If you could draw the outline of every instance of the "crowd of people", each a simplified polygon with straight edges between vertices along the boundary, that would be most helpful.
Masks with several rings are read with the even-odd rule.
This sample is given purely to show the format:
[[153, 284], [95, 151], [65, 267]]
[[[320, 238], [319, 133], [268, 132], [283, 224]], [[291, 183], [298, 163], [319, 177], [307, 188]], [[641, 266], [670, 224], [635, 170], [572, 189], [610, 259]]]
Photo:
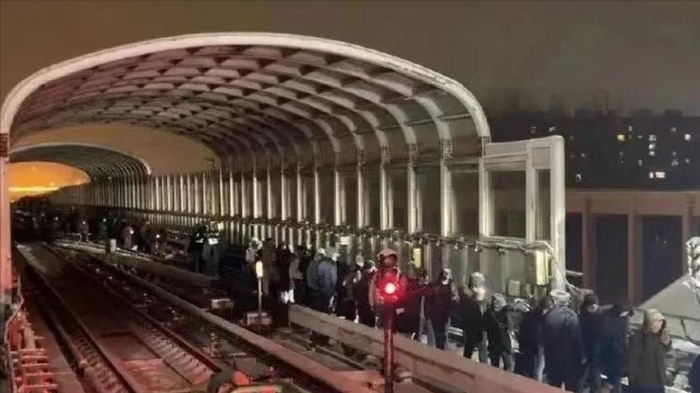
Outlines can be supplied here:
[[[443, 269], [435, 280], [429, 280], [427, 272], [411, 262], [401, 276], [407, 291], [396, 307], [396, 332], [417, 341], [427, 338], [427, 344], [448, 350], [448, 334], [450, 325], [462, 328], [462, 353], [464, 357], [477, 360], [573, 392], [621, 392], [622, 379], [626, 374], [632, 392], [663, 392], [666, 375], [665, 355], [671, 347], [671, 341], [665, 330], [665, 318], [656, 310], [646, 310], [643, 328], [631, 334], [628, 321], [632, 312], [619, 305], [602, 307], [593, 293], [574, 300], [568, 291], [554, 290], [537, 302], [518, 300], [510, 302], [503, 294], [490, 292], [486, 277], [478, 272], [471, 273], [467, 285], [459, 289], [454, 281], [450, 269]], [[300, 246], [293, 250], [285, 242], [276, 247], [272, 238], [262, 242], [254, 238], [246, 251], [246, 262], [252, 267], [259, 259], [264, 265], [263, 292], [286, 303], [297, 303], [371, 327], [381, 326], [383, 309], [376, 285], [377, 272], [386, 257], [399, 259], [394, 251], [386, 250], [377, 257], [378, 265], [358, 254], [351, 263], [346, 263], [338, 250], [333, 248], [315, 250], [312, 246]]]

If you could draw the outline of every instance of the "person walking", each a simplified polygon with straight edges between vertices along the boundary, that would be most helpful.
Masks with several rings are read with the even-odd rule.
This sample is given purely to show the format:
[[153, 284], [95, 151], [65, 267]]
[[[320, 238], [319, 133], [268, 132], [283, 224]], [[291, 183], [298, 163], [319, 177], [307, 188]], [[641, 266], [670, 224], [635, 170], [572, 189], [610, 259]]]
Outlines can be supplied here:
[[512, 337], [514, 326], [513, 320], [510, 314], [511, 311], [504, 296], [498, 292], [492, 297], [490, 305], [484, 314], [484, 325], [488, 341], [488, 351], [491, 365], [500, 369], [502, 361], [504, 366], [504, 370], [509, 371], [513, 371], [513, 352]]
[[424, 271], [410, 263], [407, 274], [407, 289], [404, 298], [399, 306], [400, 312], [397, 317], [397, 330], [401, 333], [414, 340], [420, 341], [420, 337], [421, 329], [420, 330], [422, 307], [428, 285], [424, 281]]
[[357, 317], [357, 306], [355, 298], [360, 294], [356, 294], [354, 290], [362, 278], [362, 272], [364, 268], [365, 261], [363, 255], [356, 255], [354, 265], [346, 275], [343, 280], [344, 293], [345, 297], [342, 301], [343, 316], [346, 320], [354, 322]]
[[305, 272], [306, 276], [307, 292], [308, 303], [311, 308], [317, 311], [321, 311], [319, 308], [319, 289], [317, 281], [318, 269], [320, 262], [326, 255], [325, 249], [319, 249], [314, 258], [310, 262]]
[[338, 277], [336, 264], [340, 254], [335, 250], [331, 248], [328, 252], [326, 257], [322, 258], [318, 264], [318, 267], [316, 277], [316, 287], [318, 288], [317, 305], [317, 310], [329, 314], [332, 312], [332, 302], [336, 292], [337, 279]]
[[602, 329], [602, 317], [597, 296], [592, 293], [588, 293], [584, 297], [579, 314], [579, 319], [584, 347], [586, 361], [581, 386], [581, 390], [590, 389], [590, 392], [598, 392], [602, 386], [600, 359], [600, 349]]
[[663, 393], [665, 389], [664, 385], [666, 374], [666, 353], [672, 348], [672, 342], [666, 331], [666, 321], [663, 315], [656, 309], [649, 309], [644, 313], [643, 326], [630, 339], [627, 365], [630, 393]]
[[459, 313], [463, 331], [463, 356], [469, 359], [472, 358], [474, 351], [478, 349], [478, 358], [481, 363], [487, 363], [488, 358], [484, 332], [484, 314], [488, 297], [485, 277], [479, 272], [475, 272], [471, 274], [468, 286], [462, 294], [462, 299], [460, 303]]
[[451, 269], [443, 268], [437, 280], [433, 283], [428, 291], [426, 313], [435, 335], [435, 346], [440, 349], [446, 349], [447, 333], [451, 313], [458, 300], [458, 293], [452, 278]]
[[364, 263], [361, 275], [360, 280], [353, 285], [353, 298], [358, 315], [359, 323], [372, 328], [376, 326], [376, 318], [370, 303], [370, 284], [373, 280], [377, 270], [373, 261], [369, 260]]
[[582, 336], [578, 318], [576, 314], [570, 307], [570, 295], [564, 290], [551, 290], [550, 295], [553, 302], [553, 308], [544, 316], [543, 331], [543, 343], [546, 363], [545, 370], [548, 384], [557, 387], [564, 387], [571, 392], [578, 393], [585, 359]]
[[300, 270], [300, 259], [299, 246], [297, 252], [290, 255], [290, 262], [288, 272], [290, 279], [289, 302], [294, 303], [304, 304], [305, 300], [304, 296], [305, 292], [304, 287], [305, 287], [304, 276], [302, 270]]
[[622, 302], [610, 306], [603, 314], [602, 323], [602, 331], [600, 341], [600, 350], [599, 357], [602, 373], [606, 375], [607, 379], [605, 385], [610, 393], [622, 393], [622, 380], [625, 369], [625, 360], [626, 356], [629, 327], [629, 318], [631, 314], [621, 306]]
[[520, 325], [518, 335], [519, 353], [516, 360], [515, 369], [515, 373], [541, 382], [543, 381], [544, 359], [542, 340], [542, 327], [545, 315], [552, 307], [551, 299], [547, 296], [541, 298], [535, 308], [525, 313]]

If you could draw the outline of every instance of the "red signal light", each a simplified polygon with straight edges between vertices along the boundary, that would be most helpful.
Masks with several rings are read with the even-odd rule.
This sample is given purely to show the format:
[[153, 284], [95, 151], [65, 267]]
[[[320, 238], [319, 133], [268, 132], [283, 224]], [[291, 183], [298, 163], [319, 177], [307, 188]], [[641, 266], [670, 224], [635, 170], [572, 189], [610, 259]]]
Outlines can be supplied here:
[[396, 284], [392, 283], [394, 282], [388, 282], [384, 287], [384, 293], [388, 295], [392, 295], [396, 292], [397, 288]]

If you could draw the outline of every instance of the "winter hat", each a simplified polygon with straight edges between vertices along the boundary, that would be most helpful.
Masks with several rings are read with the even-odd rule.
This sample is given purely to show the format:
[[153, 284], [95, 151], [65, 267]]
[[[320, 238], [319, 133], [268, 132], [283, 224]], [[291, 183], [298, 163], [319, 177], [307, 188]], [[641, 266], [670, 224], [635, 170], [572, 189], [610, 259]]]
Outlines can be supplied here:
[[646, 310], [644, 318], [645, 320], [645, 325], [648, 326], [653, 322], [659, 320], [665, 321], [665, 318], [661, 312], [656, 309], [653, 308]]
[[356, 255], [355, 260], [355, 264], [361, 267], [363, 267], [365, 263], [364, 258], [362, 255]]
[[481, 287], [485, 285], [485, 278], [483, 274], [479, 272], [473, 272], [470, 277], [469, 283], [469, 287], [472, 288], [476, 288]]
[[599, 305], [599, 301], [598, 297], [594, 294], [592, 293], [588, 293], [590, 294], [586, 294], [584, 298], [581, 306], [582, 308], [586, 308], [592, 305]]
[[556, 289], [551, 291], [550, 292], [550, 296], [552, 299], [554, 304], [557, 305], [568, 305], [570, 301], [570, 294], [567, 292], [563, 290]]

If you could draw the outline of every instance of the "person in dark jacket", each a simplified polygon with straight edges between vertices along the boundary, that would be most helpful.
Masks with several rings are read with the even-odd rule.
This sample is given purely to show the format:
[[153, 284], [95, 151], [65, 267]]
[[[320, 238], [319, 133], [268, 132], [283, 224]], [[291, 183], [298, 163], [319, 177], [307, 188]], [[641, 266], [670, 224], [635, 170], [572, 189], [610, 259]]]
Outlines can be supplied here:
[[627, 361], [628, 378], [631, 393], [661, 393], [665, 391], [664, 385], [666, 373], [666, 354], [671, 348], [672, 344], [670, 338], [665, 330], [666, 321], [663, 315], [656, 309], [649, 309], [644, 313], [643, 327], [636, 332], [630, 340]]
[[504, 370], [512, 371], [513, 367], [513, 347], [511, 337], [514, 327], [513, 320], [510, 314], [510, 308], [507, 304], [505, 297], [499, 293], [495, 293], [491, 300], [491, 304], [484, 314], [484, 326], [488, 340], [488, 351], [490, 360], [492, 366], [500, 368], [502, 359], [504, 366]]
[[478, 355], [480, 363], [487, 363], [488, 358], [484, 332], [484, 320], [483, 316], [487, 303], [487, 293], [485, 277], [479, 272], [475, 272], [471, 274], [468, 287], [463, 293], [459, 311], [463, 332], [463, 356], [471, 360], [474, 350], [478, 349]]
[[589, 388], [591, 392], [596, 392], [602, 387], [600, 360], [600, 349], [602, 329], [602, 317], [597, 296], [593, 293], [589, 293], [584, 297], [579, 314], [579, 320], [585, 353], [586, 362], [581, 387], [584, 389]]
[[326, 313], [330, 314], [332, 311], [331, 307], [333, 299], [336, 293], [336, 289], [338, 276], [336, 263], [339, 257], [338, 251], [330, 250], [327, 256], [323, 258], [319, 261], [316, 277], [316, 287], [318, 288], [317, 305], [317, 310]]
[[376, 323], [376, 317], [372, 309], [369, 298], [370, 284], [372, 282], [377, 270], [374, 262], [370, 260], [364, 262], [360, 280], [355, 283], [352, 290], [353, 294], [353, 298], [358, 315], [359, 323], [369, 327], [375, 327]]
[[317, 281], [318, 269], [321, 260], [326, 257], [326, 253], [324, 249], [319, 249], [313, 259], [309, 263], [305, 271], [307, 291], [307, 300], [311, 308], [317, 311], [321, 311], [318, 309], [319, 303], [319, 290]]
[[427, 276], [424, 270], [410, 263], [407, 273], [407, 288], [406, 293], [397, 309], [402, 311], [397, 316], [397, 331], [412, 339], [420, 341], [420, 336], [421, 314], [423, 301], [428, 286], [427, 285], [424, 277]]
[[97, 237], [98, 242], [103, 243], [108, 239], [108, 233], [107, 218], [104, 218], [99, 222], [98, 226], [98, 230]]
[[440, 349], [445, 349], [446, 343], [448, 326], [451, 313], [458, 299], [458, 295], [455, 284], [452, 279], [451, 270], [446, 268], [441, 271], [440, 277], [429, 287], [426, 299], [426, 315], [432, 326], [435, 336], [435, 346]]
[[580, 327], [577, 315], [569, 306], [570, 296], [565, 290], [551, 290], [550, 295], [553, 302], [553, 307], [545, 316], [543, 326], [543, 342], [546, 366], [545, 370], [548, 384], [557, 387], [564, 387], [570, 392], [578, 393], [580, 384], [584, 360], [584, 350]]
[[600, 341], [600, 349], [599, 356], [601, 371], [607, 378], [605, 384], [611, 393], [622, 393], [621, 381], [624, 373], [629, 325], [628, 321], [631, 313], [626, 311], [624, 307], [621, 306], [622, 302], [618, 302], [602, 312], [602, 329]]
[[542, 327], [545, 314], [551, 309], [552, 305], [551, 300], [548, 296], [543, 296], [539, 301], [536, 307], [526, 312], [521, 322], [518, 333], [519, 353], [517, 357], [515, 368], [516, 373], [541, 382], [543, 379], [542, 372], [544, 368], [544, 361], [542, 341]]

